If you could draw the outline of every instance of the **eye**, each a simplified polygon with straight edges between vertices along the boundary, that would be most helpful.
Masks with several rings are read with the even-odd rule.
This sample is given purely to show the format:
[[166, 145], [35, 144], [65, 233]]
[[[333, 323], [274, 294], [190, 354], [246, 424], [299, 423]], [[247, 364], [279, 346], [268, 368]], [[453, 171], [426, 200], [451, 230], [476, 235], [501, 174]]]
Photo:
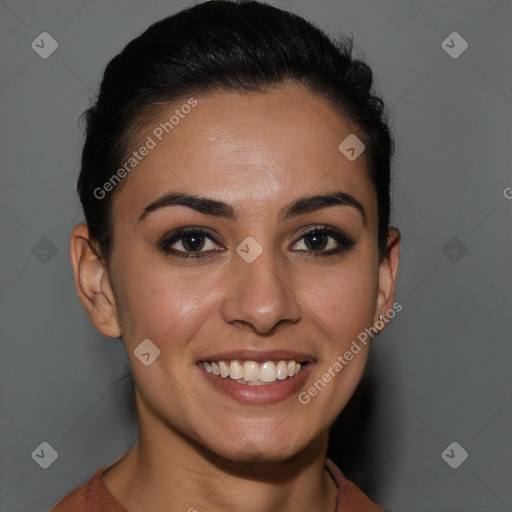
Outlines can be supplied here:
[[302, 235], [295, 245], [300, 245], [303, 240], [305, 249], [299, 249], [299, 252], [308, 252], [310, 256], [316, 257], [319, 256], [327, 256], [339, 254], [349, 249], [355, 245], [356, 241], [340, 230], [330, 227], [314, 227]]
[[212, 255], [205, 253], [210, 253], [214, 251], [219, 251], [215, 237], [206, 230], [193, 227], [182, 228], [164, 238], [159, 244], [159, 248], [167, 254], [178, 257], [185, 258], [202, 258]]

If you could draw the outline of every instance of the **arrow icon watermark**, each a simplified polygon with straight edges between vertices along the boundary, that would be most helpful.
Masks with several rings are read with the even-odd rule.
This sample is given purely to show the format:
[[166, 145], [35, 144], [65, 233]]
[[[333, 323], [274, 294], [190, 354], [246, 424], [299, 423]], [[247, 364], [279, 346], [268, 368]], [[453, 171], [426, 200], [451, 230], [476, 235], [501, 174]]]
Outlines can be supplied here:
[[150, 365], [160, 356], [161, 352], [159, 348], [149, 339], [145, 339], [136, 347], [134, 351], [134, 355], [146, 366]]

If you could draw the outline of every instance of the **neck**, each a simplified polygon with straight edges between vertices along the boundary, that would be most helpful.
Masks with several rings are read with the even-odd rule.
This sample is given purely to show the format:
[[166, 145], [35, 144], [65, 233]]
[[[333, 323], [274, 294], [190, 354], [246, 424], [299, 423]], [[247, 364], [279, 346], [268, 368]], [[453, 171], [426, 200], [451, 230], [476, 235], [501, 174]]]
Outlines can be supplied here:
[[140, 436], [137, 444], [103, 475], [102, 480], [119, 503], [129, 511], [158, 510], [162, 511], [233, 512], [269, 512], [277, 510], [284, 512], [295, 512], [307, 510], [313, 512], [334, 512], [338, 492], [335, 484], [325, 469], [328, 434], [327, 430], [305, 449], [291, 459], [275, 462], [234, 462], [218, 457], [171, 427], [151, 412], [136, 388], [136, 397]]

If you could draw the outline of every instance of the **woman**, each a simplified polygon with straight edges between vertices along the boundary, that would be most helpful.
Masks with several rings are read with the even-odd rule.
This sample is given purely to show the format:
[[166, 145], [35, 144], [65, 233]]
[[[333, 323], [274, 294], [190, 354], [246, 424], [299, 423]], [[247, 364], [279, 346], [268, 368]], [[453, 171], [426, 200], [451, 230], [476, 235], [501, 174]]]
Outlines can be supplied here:
[[330, 427], [353, 394], [364, 371], [371, 340], [395, 314], [394, 291], [399, 262], [400, 231], [389, 226], [389, 185], [393, 140], [384, 118], [382, 101], [372, 93], [372, 73], [366, 64], [351, 57], [351, 42], [336, 43], [299, 16], [256, 2], [210, 1], [157, 22], [129, 44], [106, 68], [97, 102], [86, 112], [87, 130], [78, 189], [87, 222], [73, 228], [70, 251], [78, 294], [95, 327], [107, 337], [122, 337], [132, 367], [140, 437], [133, 448], [109, 466], [98, 469], [87, 484], [66, 496], [52, 511], [301, 511], [384, 511], [350, 481], [326, 455]]

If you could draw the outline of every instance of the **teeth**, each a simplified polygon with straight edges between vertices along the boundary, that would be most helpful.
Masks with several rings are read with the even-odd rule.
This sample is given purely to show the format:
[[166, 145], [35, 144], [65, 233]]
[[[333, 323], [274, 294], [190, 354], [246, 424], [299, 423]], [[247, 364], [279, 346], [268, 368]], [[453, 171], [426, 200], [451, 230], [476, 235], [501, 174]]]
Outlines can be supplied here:
[[252, 361], [245, 361], [243, 367], [243, 379], [248, 382], [255, 382], [259, 380], [260, 372], [259, 367], [257, 363]]
[[287, 364], [285, 361], [279, 361], [277, 365], [276, 366], [276, 373], [277, 379], [282, 380], [286, 379], [288, 377], [288, 373]]
[[219, 375], [223, 378], [230, 378], [241, 384], [256, 385], [262, 385], [291, 377], [299, 373], [302, 367], [299, 362], [292, 360], [267, 361], [261, 364], [253, 361], [237, 361], [239, 360], [225, 361], [219, 361], [201, 362], [206, 371], [215, 375]]
[[224, 361], [219, 361], [218, 363], [221, 377], [225, 378], [228, 377], [229, 373], [229, 368]]
[[242, 378], [243, 373], [242, 371], [242, 367], [238, 361], [232, 361], [230, 366], [229, 375], [233, 380], [237, 380], [241, 378]]
[[277, 375], [275, 365], [272, 361], [271, 361], [263, 363], [260, 369], [260, 376], [259, 380], [263, 382], [272, 382], [276, 380]]

